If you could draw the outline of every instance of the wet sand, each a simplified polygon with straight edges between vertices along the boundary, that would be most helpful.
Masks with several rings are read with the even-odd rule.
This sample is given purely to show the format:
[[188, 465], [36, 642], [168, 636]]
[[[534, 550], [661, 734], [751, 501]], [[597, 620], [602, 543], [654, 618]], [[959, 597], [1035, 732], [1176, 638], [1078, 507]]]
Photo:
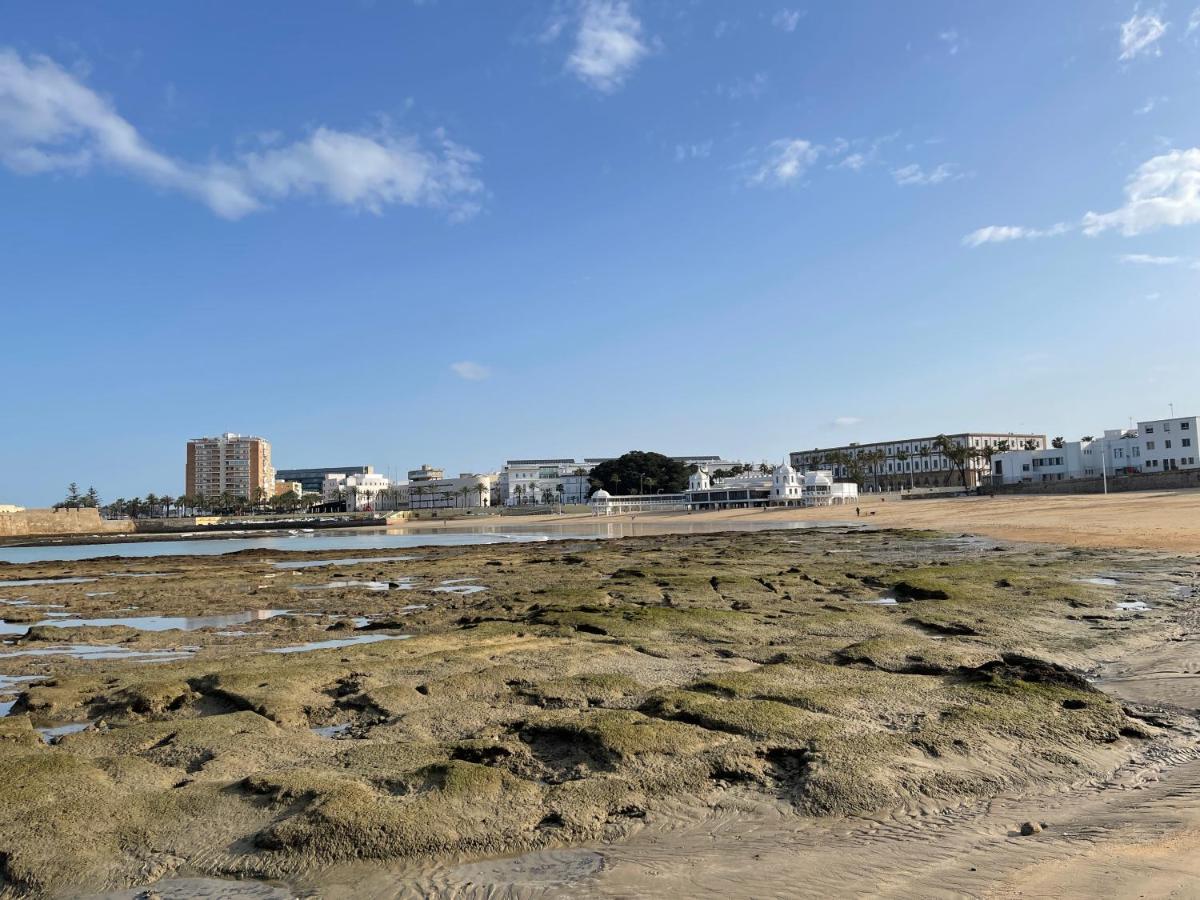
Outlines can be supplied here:
[[[217, 558], [112, 559], [6, 567], [6, 580], [59, 580], [0, 588], [6, 630], [0, 656], [0, 677], [0, 701], [14, 704], [0, 729], [0, 896], [136, 896], [150, 882], [163, 897], [962, 896], [1084, 896], [1100, 885], [1112, 896], [1189, 895], [1199, 781], [1195, 643], [1200, 568], [1194, 558], [1147, 551], [1075, 550], [913, 532], [822, 529], [420, 549], [411, 555], [324, 553], [329, 566], [279, 567], [316, 561], [313, 554], [256, 551]], [[1024, 821], [1045, 822], [1040, 834], [1021, 836]]]

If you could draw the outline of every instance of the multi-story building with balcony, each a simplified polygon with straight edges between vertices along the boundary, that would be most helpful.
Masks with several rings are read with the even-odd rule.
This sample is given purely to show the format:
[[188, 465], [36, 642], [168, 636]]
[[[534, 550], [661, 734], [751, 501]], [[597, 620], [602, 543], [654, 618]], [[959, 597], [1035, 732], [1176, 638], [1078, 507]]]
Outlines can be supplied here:
[[253, 500], [270, 498], [274, 493], [275, 473], [271, 463], [271, 445], [262, 437], [225, 433], [219, 436], [192, 439], [187, 442], [185, 480], [185, 494], [190, 497], [216, 498], [225, 495], [244, 497]]
[[990, 456], [1005, 449], [1041, 450], [1047, 446], [1046, 435], [1004, 432], [972, 432], [945, 435], [949, 441], [974, 452], [965, 462], [965, 486], [957, 465], [939, 450], [937, 436], [891, 440], [791, 452], [791, 465], [799, 471], [830, 470], [837, 479], [857, 479], [865, 491], [895, 491], [903, 489], [960, 486], [973, 490], [990, 473]]

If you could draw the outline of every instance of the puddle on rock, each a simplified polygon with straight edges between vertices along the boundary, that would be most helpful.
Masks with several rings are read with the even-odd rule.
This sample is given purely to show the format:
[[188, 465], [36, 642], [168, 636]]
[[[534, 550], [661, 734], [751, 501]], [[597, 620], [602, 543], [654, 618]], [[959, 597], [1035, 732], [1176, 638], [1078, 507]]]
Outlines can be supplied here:
[[98, 581], [97, 577], [62, 577], [60, 578], [25, 579], [7, 580], [0, 580], [0, 586], [6, 587], [13, 586], [32, 586], [45, 585], [74, 584]]
[[378, 563], [415, 560], [419, 557], [411, 556], [392, 556], [388, 557], [358, 558], [347, 558], [290, 562], [274, 562], [274, 568], [279, 569], [289, 570], [330, 566], [350, 566], [365, 563]]
[[1115, 609], [1127, 611], [1150, 611], [1154, 609], [1143, 601], [1136, 601], [1118, 602]]
[[[208, 628], [227, 627], [265, 620], [288, 614], [290, 610], [269, 609], [230, 614], [194, 617], [174, 616], [145, 616], [83, 619], [75, 618], [48, 619], [33, 624], [59, 628], [90, 627], [128, 627], [137, 631], [158, 632], [174, 630], [190, 631]], [[0, 619], [0, 634], [25, 634], [32, 625], [7, 623]]]
[[1118, 580], [1110, 577], [1094, 576], [1074, 579], [1077, 583], [1082, 583], [1099, 586], [1113, 587], [1119, 584]]
[[186, 659], [199, 650], [199, 646], [137, 651], [117, 646], [76, 644], [0, 653], [0, 658], [67, 656], [80, 660], [111, 660], [138, 659], [148, 662], [162, 662]]
[[473, 579], [455, 579], [451, 581], [443, 581], [441, 586], [430, 589], [434, 592], [445, 593], [451, 593], [461, 595], [469, 595], [487, 590], [486, 586], [476, 585], [457, 584], [451, 583], [454, 581], [471, 580]]
[[351, 722], [315, 728], [311, 730], [318, 736], [332, 739], [336, 739], [345, 735], [351, 727]]
[[414, 587], [409, 579], [398, 581], [335, 580], [324, 584], [304, 585], [292, 585], [297, 590], [307, 591], [331, 589], [340, 589], [358, 587], [363, 587], [372, 591], [385, 592], [391, 590], [410, 590]]
[[362, 644], [374, 643], [381, 641], [404, 639], [409, 635], [387, 635], [369, 634], [349, 638], [310, 642], [304, 644], [286, 647], [268, 649], [264, 652], [280, 654], [304, 652], [319, 650], [343, 648]]
[[880, 598], [862, 601], [856, 601], [861, 605], [879, 605], [890, 606], [899, 604], [897, 598], [889, 596], [885, 596]]
[[72, 723], [54, 727], [40, 728], [35, 729], [39, 734], [44, 743], [49, 744], [55, 744], [64, 736], [80, 732], [90, 727], [93, 723], [92, 720], [80, 723]]

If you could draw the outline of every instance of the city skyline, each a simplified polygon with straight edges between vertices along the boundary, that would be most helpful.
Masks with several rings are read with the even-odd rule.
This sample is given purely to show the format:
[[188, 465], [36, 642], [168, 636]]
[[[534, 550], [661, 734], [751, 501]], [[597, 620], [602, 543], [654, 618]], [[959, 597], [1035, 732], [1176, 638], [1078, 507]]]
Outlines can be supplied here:
[[46, 507], [74, 480], [111, 497], [182, 489], [179, 447], [188, 437], [230, 431], [266, 435], [281, 469], [354, 461], [397, 472], [428, 461], [453, 472], [486, 471], [519, 456], [710, 449], [731, 458], [778, 460], [793, 450], [996, 426], [1072, 439], [1139, 419], [1196, 411], [1200, 196], [1200, 127], [1190, 114], [1200, 97], [1200, 20], [1190, 3], [1105, 2], [967, 9], [945, 1], [902, 10], [864, 4], [673, 4], [601, 0], [488, 7], [443, 3], [363, 4], [330, 13], [286, 5], [110, 12], [79, 3], [13, 10], [0, 49], [0, 285], [8, 339], [0, 363], [6, 431], [0, 446], [0, 502]]

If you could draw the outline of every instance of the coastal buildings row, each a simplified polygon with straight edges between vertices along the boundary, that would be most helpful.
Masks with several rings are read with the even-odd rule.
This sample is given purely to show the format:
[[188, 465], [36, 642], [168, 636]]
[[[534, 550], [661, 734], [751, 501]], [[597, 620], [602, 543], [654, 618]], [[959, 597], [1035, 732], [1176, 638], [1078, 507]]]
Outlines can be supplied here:
[[687, 490], [678, 494], [656, 494], [614, 495], [604, 490], [595, 491], [589, 501], [594, 516], [604, 516], [675, 509], [697, 510], [736, 509], [763, 507], [809, 507], [854, 504], [858, 497], [858, 485], [850, 482], [838, 482], [832, 472], [815, 470], [800, 473], [786, 461], [768, 471], [715, 479], [701, 467], [690, 476]]
[[1077, 441], [1055, 441], [1052, 446], [1033, 450], [1023, 449], [994, 454], [990, 461], [992, 483], [998, 485], [1060, 481], [1083, 478], [1119, 477], [1128, 475], [1161, 473], [1200, 468], [1197, 440], [1198, 418], [1194, 416], [1139, 421], [1136, 428], [1108, 429], [1099, 437], [1087, 436]]
[[837, 480], [856, 480], [866, 491], [898, 491], [920, 487], [925, 488], [961, 485], [968, 489], [975, 488], [989, 476], [990, 460], [995, 453], [1020, 448], [1031, 451], [1044, 449], [1047, 445], [1046, 435], [1040, 434], [1004, 432], [966, 432], [943, 436], [952, 444], [968, 451], [962, 469], [947, 455], [937, 436], [914, 437], [869, 443], [853, 443], [842, 446], [791, 452], [790, 464], [799, 471], [829, 470]]
[[[559, 503], [566, 504], [586, 504], [591, 493], [590, 474], [594, 468], [613, 457], [584, 457], [579, 461], [572, 458], [509, 459], [497, 475], [497, 505], [512, 506]], [[685, 465], [713, 471], [738, 465], [717, 455], [671, 457]], [[622, 485], [632, 491], [642, 489], [638, 484]]]

